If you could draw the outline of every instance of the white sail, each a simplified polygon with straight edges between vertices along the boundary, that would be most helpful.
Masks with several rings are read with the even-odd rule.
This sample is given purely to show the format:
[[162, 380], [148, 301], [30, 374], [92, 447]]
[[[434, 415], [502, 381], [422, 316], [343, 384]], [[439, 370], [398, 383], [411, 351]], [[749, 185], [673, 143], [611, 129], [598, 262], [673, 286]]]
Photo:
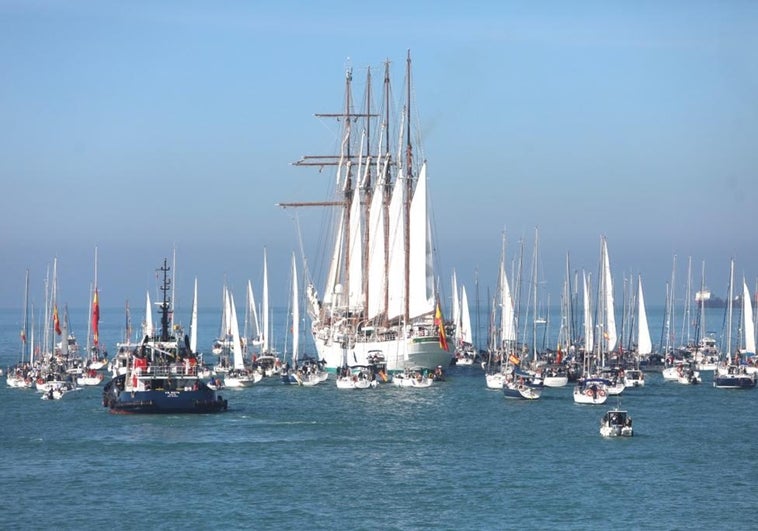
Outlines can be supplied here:
[[509, 285], [504, 263], [501, 261], [500, 267], [501, 285], [501, 303], [502, 307], [501, 320], [501, 338], [503, 343], [513, 347], [517, 339], [514, 302]]
[[253, 330], [251, 331], [253, 340], [258, 341], [261, 336], [260, 322], [258, 316], [254, 294], [250, 280], [248, 280], [247, 287], [248, 310], [250, 314]]
[[647, 355], [652, 353], [652, 342], [650, 334], [646, 312], [641, 277], [638, 278], [638, 327], [637, 350], [639, 355]]
[[332, 257], [326, 282], [323, 304], [335, 306], [340, 304], [339, 297], [342, 292], [342, 286], [339, 280], [340, 270], [340, 266], [342, 258], [342, 254], [344, 234], [344, 211], [340, 211], [340, 215], [339, 219]]
[[363, 303], [363, 255], [362, 251], [363, 247], [363, 209], [361, 205], [361, 200], [360, 187], [356, 187], [353, 194], [350, 216], [348, 260], [349, 260], [348, 283], [349, 281], [347, 306], [352, 309], [357, 310], [362, 309]]
[[461, 313], [458, 292], [457, 279], [455, 270], [453, 270], [452, 277], [452, 317], [455, 328], [455, 335], [456, 343], [460, 343], [462, 339]]
[[389, 320], [404, 315], [405, 275], [405, 257], [403, 208], [405, 192], [405, 182], [402, 169], [398, 173], [393, 189], [389, 207], [389, 265], [387, 278], [388, 286], [388, 307], [387, 311]]
[[473, 344], [473, 339], [471, 321], [468, 300], [465, 285], [462, 286], [461, 305], [461, 340], [465, 343], [470, 345]]
[[743, 279], [743, 294], [742, 298], [743, 308], [742, 316], [744, 336], [744, 352], [752, 354], [756, 354], [755, 335], [754, 322], [752, 305], [750, 293], [745, 280]]
[[146, 291], [146, 306], [145, 323], [143, 333], [151, 337], [154, 335], [154, 327], [152, 313], [152, 306], [149, 291]]
[[434, 309], [434, 286], [431, 237], [428, 219], [427, 167], [425, 162], [421, 167], [410, 207], [409, 272], [409, 317], [413, 318], [432, 313]]
[[228, 336], [230, 332], [229, 327], [230, 319], [229, 321], [230, 310], [228, 302], [228, 297], [226, 281], [225, 280], [222, 290], [222, 310], [220, 327], [219, 332], [219, 339], [224, 340]]
[[589, 280], [584, 271], [583, 274], [583, 300], [584, 322], [585, 351], [588, 355], [592, 353], [594, 346], [594, 338], [593, 321], [591, 309], [590, 296]]
[[292, 355], [293, 365], [296, 364], [299, 356], [299, 299], [298, 280], [295, 255], [293, 252], [292, 257]]
[[263, 279], [262, 298], [262, 320], [263, 336], [262, 351], [266, 353], [270, 351], [270, 339], [269, 335], [270, 331], [269, 324], [269, 294], [268, 279], [267, 256], [267, 252], [264, 247]]
[[223, 303], [224, 305], [222, 313], [222, 319], [223, 327], [221, 333], [221, 339], [227, 339], [233, 334], [231, 329], [232, 323], [231, 313], [232, 307], [228, 287], [224, 284], [224, 290]]
[[368, 273], [368, 302], [367, 315], [368, 319], [373, 319], [384, 312], [385, 298], [385, 239], [384, 182], [381, 177], [377, 182], [372, 195], [369, 211], [369, 233], [368, 250], [369, 254]]
[[604, 276], [602, 282], [603, 286], [604, 308], [605, 312], [604, 316], [605, 320], [605, 326], [604, 331], [606, 342], [608, 352], [612, 352], [616, 346], [617, 338], [617, 333], [615, 321], [614, 305], [613, 286], [607, 246], [607, 241], [603, 236], [602, 243], [603, 269], [602, 273]]
[[198, 315], [198, 303], [197, 278], [195, 278], [194, 283], [194, 290], [192, 310], [190, 325], [190, 349], [192, 353], [197, 353], [197, 337]]
[[230, 329], [232, 341], [233, 363], [233, 368], [236, 370], [244, 370], [244, 364], [242, 347], [236, 310], [236, 306], [234, 302], [233, 294], [229, 291], [228, 297], [230, 308]]

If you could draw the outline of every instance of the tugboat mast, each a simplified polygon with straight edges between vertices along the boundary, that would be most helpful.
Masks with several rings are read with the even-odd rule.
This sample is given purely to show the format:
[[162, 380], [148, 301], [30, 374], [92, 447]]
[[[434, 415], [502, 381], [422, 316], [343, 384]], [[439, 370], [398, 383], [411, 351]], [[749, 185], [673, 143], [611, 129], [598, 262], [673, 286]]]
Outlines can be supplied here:
[[168, 294], [171, 287], [171, 280], [168, 276], [170, 268], [167, 264], [167, 259], [164, 258], [164, 265], [159, 269], [163, 274], [163, 281], [160, 289], [162, 292], [162, 300], [160, 309], [161, 313], [161, 328], [160, 341], [165, 342], [170, 340], [169, 331], [170, 320], [169, 317], [169, 305], [171, 300]]

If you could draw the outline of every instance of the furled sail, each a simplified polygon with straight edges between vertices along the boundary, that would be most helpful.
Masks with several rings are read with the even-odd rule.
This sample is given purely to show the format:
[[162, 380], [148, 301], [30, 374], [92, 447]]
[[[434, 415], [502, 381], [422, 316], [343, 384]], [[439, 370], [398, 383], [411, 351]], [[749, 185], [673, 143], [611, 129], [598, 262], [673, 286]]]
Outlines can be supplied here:
[[426, 162], [421, 167], [410, 207], [409, 275], [409, 317], [413, 318], [432, 313], [434, 309], [434, 286], [431, 238], [428, 217], [427, 177]]

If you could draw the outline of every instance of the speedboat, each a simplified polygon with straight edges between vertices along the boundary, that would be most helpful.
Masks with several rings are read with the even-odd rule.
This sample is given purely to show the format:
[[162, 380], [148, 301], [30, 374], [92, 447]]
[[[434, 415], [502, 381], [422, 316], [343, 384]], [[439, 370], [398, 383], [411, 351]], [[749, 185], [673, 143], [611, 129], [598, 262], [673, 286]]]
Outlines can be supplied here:
[[632, 419], [628, 412], [616, 408], [605, 413], [600, 423], [600, 434], [604, 437], [629, 437], [633, 436]]
[[625, 387], [641, 387], [645, 385], [644, 372], [638, 369], [626, 369], [623, 374], [623, 382]]

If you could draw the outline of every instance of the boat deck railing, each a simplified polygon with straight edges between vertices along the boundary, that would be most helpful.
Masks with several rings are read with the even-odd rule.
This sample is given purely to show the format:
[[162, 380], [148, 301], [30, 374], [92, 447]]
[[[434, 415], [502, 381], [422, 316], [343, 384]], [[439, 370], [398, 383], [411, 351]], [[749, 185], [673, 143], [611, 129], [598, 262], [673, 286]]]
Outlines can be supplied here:
[[169, 365], [151, 365], [139, 373], [133, 369], [132, 374], [137, 376], [140, 378], [153, 378], [157, 377], [161, 378], [172, 377], [197, 377], [197, 366], [190, 366], [188, 367], [182, 364], [173, 364]]

